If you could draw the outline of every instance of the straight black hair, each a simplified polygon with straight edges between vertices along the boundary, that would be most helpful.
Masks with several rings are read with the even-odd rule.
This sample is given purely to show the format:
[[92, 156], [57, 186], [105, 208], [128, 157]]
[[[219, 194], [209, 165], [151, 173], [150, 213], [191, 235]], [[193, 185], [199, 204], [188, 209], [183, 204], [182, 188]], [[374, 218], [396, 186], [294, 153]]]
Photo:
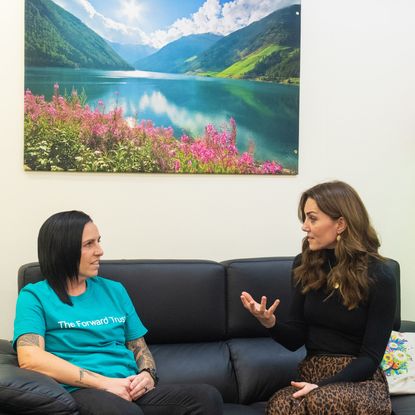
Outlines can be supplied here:
[[38, 236], [38, 257], [41, 271], [43, 275], [62, 302], [72, 306], [67, 289], [68, 282], [72, 281], [76, 281], [78, 277], [82, 245], [82, 236], [85, 225], [93, 220], [83, 212], [74, 210], [57, 213], [48, 218], [40, 228]]

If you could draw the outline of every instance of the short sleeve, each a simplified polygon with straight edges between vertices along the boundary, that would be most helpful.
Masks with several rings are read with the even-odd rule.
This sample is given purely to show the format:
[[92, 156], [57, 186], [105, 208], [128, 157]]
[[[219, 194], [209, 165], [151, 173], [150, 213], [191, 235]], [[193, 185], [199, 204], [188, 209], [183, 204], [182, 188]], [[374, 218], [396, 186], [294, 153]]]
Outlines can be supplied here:
[[126, 341], [130, 341], [144, 336], [148, 331], [143, 324], [137, 314], [133, 304], [124, 286], [121, 285], [122, 288], [121, 293], [126, 314], [125, 335]]
[[13, 346], [16, 350], [16, 344], [17, 340], [21, 335], [29, 333], [37, 334], [43, 337], [45, 336], [46, 326], [44, 315], [43, 307], [36, 294], [35, 294], [28, 288], [23, 288], [19, 295], [16, 304], [16, 314], [14, 324]]

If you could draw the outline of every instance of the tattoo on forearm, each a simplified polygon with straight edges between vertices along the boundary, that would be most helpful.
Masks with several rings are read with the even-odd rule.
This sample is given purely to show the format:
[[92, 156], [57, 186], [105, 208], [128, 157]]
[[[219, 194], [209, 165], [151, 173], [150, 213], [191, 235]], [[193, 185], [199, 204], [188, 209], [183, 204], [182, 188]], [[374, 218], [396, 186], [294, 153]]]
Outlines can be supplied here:
[[79, 380], [76, 380], [76, 383], [83, 385], [87, 384], [86, 383], [84, 380], [86, 374], [87, 374], [93, 377], [97, 377], [97, 375], [93, 372], [90, 371], [86, 369], [80, 368], [79, 373]]
[[35, 334], [26, 334], [19, 337], [17, 343], [17, 347], [22, 346], [35, 346], [40, 347], [40, 336]]
[[155, 368], [156, 367], [154, 359], [144, 339], [145, 338], [140, 338], [127, 342], [127, 348], [133, 352], [137, 365], [139, 369], [144, 368]]

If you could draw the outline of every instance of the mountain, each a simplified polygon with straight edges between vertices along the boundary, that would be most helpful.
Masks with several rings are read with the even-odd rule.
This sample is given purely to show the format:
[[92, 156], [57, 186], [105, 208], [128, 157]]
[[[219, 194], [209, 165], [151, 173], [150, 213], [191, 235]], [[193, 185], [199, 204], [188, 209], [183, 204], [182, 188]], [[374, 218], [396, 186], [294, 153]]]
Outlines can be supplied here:
[[295, 5], [277, 10], [264, 18], [219, 40], [195, 59], [187, 63], [186, 71], [189, 72], [239, 78], [247, 78], [279, 81], [299, 77], [300, 41], [300, 5]]
[[159, 72], [180, 73], [185, 71], [185, 66], [187, 61], [190, 61], [217, 42], [217, 41], [223, 37], [209, 33], [204, 34], [186, 36], [179, 39], [168, 44], [155, 53], [143, 59], [138, 60], [134, 65], [136, 69]]
[[124, 44], [113, 42], [107, 41], [110, 47], [116, 51], [118, 55], [131, 65], [134, 66], [134, 63], [140, 59], [144, 58], [156, 52], [157, 49], [144, 45], [128, 44]]
[[30, 66], [43, 66], [104, 69], [117, 70], [128, 70], [133, 68], [118, 55], [103, 39], [74, 16], [50, 0], [26, 0], [25, 5], [25, 65]]

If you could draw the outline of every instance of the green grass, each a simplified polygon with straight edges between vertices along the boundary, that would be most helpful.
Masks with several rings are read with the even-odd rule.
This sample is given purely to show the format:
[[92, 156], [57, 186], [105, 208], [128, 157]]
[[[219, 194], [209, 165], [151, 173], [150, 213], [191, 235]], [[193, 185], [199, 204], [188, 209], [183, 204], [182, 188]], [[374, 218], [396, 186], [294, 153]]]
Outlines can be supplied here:
[[287, 49], [286, 47], [282, 47], [278, 45], [270, 45], [266, 47], [256, 51], [250, 54], [242, 60], [235, 63], [221, 72], [216, 74], [217, 77], [222, 77], [241, 78], [247, 73], [253, 70], [258, 62], [263, 58], [279, 50]]

